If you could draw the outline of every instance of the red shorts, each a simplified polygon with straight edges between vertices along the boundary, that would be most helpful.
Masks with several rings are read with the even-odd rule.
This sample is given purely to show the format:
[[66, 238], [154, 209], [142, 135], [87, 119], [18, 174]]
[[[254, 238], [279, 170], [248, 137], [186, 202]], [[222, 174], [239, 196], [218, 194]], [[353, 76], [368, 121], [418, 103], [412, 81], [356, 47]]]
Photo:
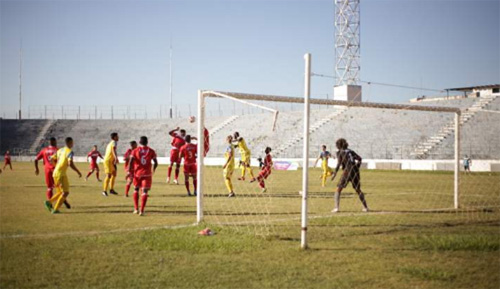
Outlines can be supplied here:
[[271, 173], [271, 169], [265, 168], [263, 168], [259, 173], [259, 177], [264, 178], [262, 179], [267, 179], [267, 178]]
[[90, 170], [99, 170], [98, 164], [96, 163], [91, 162], [90, 165]]
[[179, 156], [179, 150], [177, 149], [171, 149], [170, 154], [170, 163], [173, 164], [173, 163], [180, 164], [181, 160], [181, 158]]
[[45, 169], [45, 180], [47, 188], [50, 189], [54, 188], [53, 169]]
[[5, 160], [5, 165], [11, 164], [11, 159], [5, 159], [4, 162]]
[[190, 175], [196, 175], [197, 173], [197, 165], [196, 163], [194, 164], [184, 164], [183, 169], [184, 173]]
[[150, 176], [134, 176], [133, 183], [134, 187], [138, 188], [139, 187], [145, 189], [150, 189], [152, 184], [152, 177]]

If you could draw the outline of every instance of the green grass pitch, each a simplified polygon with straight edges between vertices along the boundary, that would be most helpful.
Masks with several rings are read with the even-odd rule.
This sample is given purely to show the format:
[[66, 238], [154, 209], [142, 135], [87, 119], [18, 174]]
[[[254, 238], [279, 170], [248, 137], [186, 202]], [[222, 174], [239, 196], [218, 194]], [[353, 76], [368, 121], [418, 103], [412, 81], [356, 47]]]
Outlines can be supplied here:
[[[93, 175], [87, 183], [68, 170], [72, 189], [69, 199], [73, 207], [70, 211], [62, 208], [62, 214], [52, 216], [44, 209], [45, 187], [43, 176], [35, 176], [32, 164], [15, 162], [13, 171], [4, 171], [0, 176], [0, 288], [500, 288], [500, 175], [487, 173], [461, 175], [461, 210], [453, 210], [453, 175], [445, 172], [362, 171], [362, 184], [371, 212], [364, 215], [353, 189], [347, 188], [342, 197], [342, 213], [332, 216], [334, 183], [329, 182], [327, 188], [321, 188], [318, 179], [320, 171], [315, 169], [310, 172], [310, 222], [308, 228], [310, 250], [299, 250], [300, 236], [300, 191], [301, 172], [273, 172], [268, 181], [269, 191], [265, 194], [260, 193], [256, 184], [238, 182], [234, 176], [237, 199], [226, 199], [220, 168], [207, 168], [205, 205], [207, 224], [195, 225], [196, 199], [186, 197], [184, 186], [165, 185], [166, 166], [160, 166], [154, 178], [152, 190], [144, 218], [132, 214], [132, 200], [123, 196], [124, 185], [123, 170], [119, 171], [117, 189], [120, 195], [106, 198], [101, 195], [101, 183], [97, 183]], [[210, 237], [197, 236], [197, 232], [209, 225], [217, 234]], [[87, 164], [77, 164], [82, 173], [86, 172]]]

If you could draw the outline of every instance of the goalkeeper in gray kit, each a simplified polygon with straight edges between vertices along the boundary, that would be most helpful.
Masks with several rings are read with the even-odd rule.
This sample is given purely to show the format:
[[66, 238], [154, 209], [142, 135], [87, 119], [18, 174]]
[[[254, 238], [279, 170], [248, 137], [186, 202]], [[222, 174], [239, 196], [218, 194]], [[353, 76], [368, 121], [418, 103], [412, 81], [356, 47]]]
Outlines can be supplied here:
[[335, 199], [335, 206], [331, 213], [339, 212], [340, 204], [340, 195], [342, 191], [348, 184], [350, 182], [357, 193], [361, 202], [362, 202], [364, 212], [368, 212], [368, 207], [363, 192], [361, 191], [360, 174], [359, 168], [360, 168], [362, 162], [362, 158], [352, 150], [348, 149], [348, 142], [343, 138], [341, 138], [336, 141], [336, 146], [338, 150], [336, 154], [337, 158], [337, 165], [331, 179], [333, 181], [335, 178], [337, 173], [341, 166], [343, 170], [341, 177], [337, 185], [337, 190], [334, 197]]

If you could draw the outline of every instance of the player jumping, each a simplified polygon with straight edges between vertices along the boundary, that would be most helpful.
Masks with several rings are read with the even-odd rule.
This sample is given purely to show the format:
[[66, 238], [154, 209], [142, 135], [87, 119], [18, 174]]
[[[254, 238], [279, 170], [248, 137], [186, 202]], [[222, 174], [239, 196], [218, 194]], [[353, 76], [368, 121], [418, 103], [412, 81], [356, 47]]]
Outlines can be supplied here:
[[[57, 193], [44, 203], [46, 208], [53, 214], [59, 213], [59, 209], [66, 199], [69, 194], [69, 182], [67, 174], [67, 170], [68, 166], [72, 168], [78, 174], [81, 179], [82, 175], [78, 169], [74, 164], [73, 159], [73, 153], [72, 149], [73, 145], [73, 140], [70, 136], [65, 139], [66, 146], [58, 150], [56, 154], [52, 156], [51, 161], [56, 161], [56, 165], [53, 173], [54, 183], [57, 189]], [[53, 207], [54, 202], [55, 206]]]
[[[157, 156], [154, 150], [147, 146], [148, 144], [148, 139], [146, 136], [142, 136], [139, 142], [140, 146], [134, 149], [130, 157], [129, 168], [129, 174], [134, 174], [134, 192], [133, 196], [134, 202], [134, 214], [144, 215], [144, 211], [148, 197], [148, 192], [151, 188], [152, 182], [152, 176], [158, 165]], [[139, 192], [140, 188], [142, 192], [141, 197], [141, 205], [139, 211]], [[152, 161], [154, 163], [153, 172], [151, 163]]]
[[[129, 166], [130, 158], [132, 153], [137, 147], [137, 142], [135, 141], [131, 141], [130, 144], [130, 148], [125, 152], [124, 157], [124, 164], [126, 176], [126, 178], [125, 197], [128, 197], [129, 192], [130, 188], [133, 183], [133, 166], [129, 171]], [[131, 173], [128, 172], [132, 171], [131, 172]]]
[[334, 173], [331, 179], [333, 182], [340, 167], [342, 165], [343, 172], [340, 180], [337, 185], [337, 190], [335, 194], [335, 207], [332, 211], [332, 213], [336, 213], [339, 211], [340, 201], [340, 195], [342, 191], [347, 185], [350, 181], [357, 193], [359, 198], [363, 205], [363, 211], [368, 212], [368, 208], [363, 192], [361, 191], [360, 174], [359, 169], [362, 162], [362, 158], [352, 150], [348, 149], [348, 144], [346, 140], [341, 138], [336, 141], [337, 153], [337, 165]]
[[4, 164], [3, 169], [4, 171], [6, 167], [9, 166], [11, 171], [12, 171], [12, 167], [11, 160], [10, 152], [11, 151], [7, 150], [4, 156]]
[[[180, 148], [185, 144], [186, 131], [178, 127], [175, 129], [170, 131], [169, 134], [172, 138], [172, 142], [171, 143], [172, 147], [170, 153], [170, 164], [168, 168], [168, 173], [166, 182], [170, 184], [170, 179], [173, 165], [176, 165], [175, 171], [175, 175], [174, 184], [178, 184], [178, 179], [180, 167], [180, 163], [179, 152]], [[178, 130], [181, 133], [177, 133]]]
[[[266, 155], [264, 159], [263, 165], [256, 180], [258, 181], [263, 193], [267, 191], [264, 180], [271, 174], [271, 172], [273, 164], [271, 153], [271, 149], [270, 147], [266, 147], [265, 151]], [[254, 178], [251, 182], [252, 182], [256, 181], [255, 180]]]
[[191, 196], [190, 188], [189, 183], [189, 177], [193, 177], [194, 194], [196, 197], [197, 193], [197, 166], [196, 162], [197, 152], [197, 145], [191, 143], [191, 139], [192, 139], [190, 135], [186, 135], [185, 140], [186, 144], [180, 148], [180, 153], [179, 157], [180, 159], [184, 158], [184, 163], [183, 167], [184, 173], [185, 184], [187, 191], [188, 196]]
[[114, 132], [110, 134], [111, 140], [107, 146], [104, 159], [104, 167], [106, 176], [103, 185], [103, 190], [102, 195], [108, 197], [108, 188], [110, 189], [109, 193], [112, 194], [117, 195], [114, 189], [114, 186], [117, 174], [117, 169], [118, 159], [116, 151], [117, 149], [117, 143], [119, 139], [118, 133]]
[[88, 173], [85, 178], [85, 181], [88, 181], [88, 179], [95, 170], [96, 173], [96, 177], [99, 182], [101, 182], [100, 178], [99, 177], [99, 167], [97, 163], [97, 159], [99, 158], [103, 159], [102, 155], [100, 153], [97, 149], [97, 145], [94, 145], [92, 150], [88, 153], [87, 157], [87, 161], [88, 163], [90, 157], [90, 168]]
[[[208, 154], [210, 147], [210, 135], [208, 129], [204, 127], [204, 157]], [[189, 119], [190, 124], [191, 123], [194, 123], [196, 119], [195, 116], [191, 116]], [[192, 137], [192, 141], [193, 140], [197, 138]]]
[[250, 180], [254, 181], [255, 179], [252, 168], [251, 167], [251, 153], [246, 144], [245, 140], [241, 137], [240, 136], [238, 132], [234, 132], [234, 144], [238, 147], [241, 154], [241, 160], [242, 164], [241, 169], [241, 177], [237, 179], [240, 180], [245, 180], [246, 171], [248, 170], [250, 175], [253, 178]]
[[232, 143], [233, 139], [232, 135], [228, 135], [226, 140], [227, 144], [228, 144], [225, 152], [225, 163], [223, 167], [223, 174], [225, 181], [226, 186], [229, 192], [228, 198], [229, 197], [235, 197], [235, 194], [233, 190], [232, 180], [231, 180], [234, 169], [235, 162], [234, 161], [234, 147]]
[[332, 157], [330, 152], [326, 150], [326, 145], [322, 145], [322, 150], [315, 162], [314, 165], [315, 168], [317, 163], [321, 158], [322, 162], [321, 165], [323, 172], [320, 178], [322, 181], [320, 186], [325, 187], [326, 183], [327, 177], [332, 175], [333, 171], [328, 165], [328, 159]]

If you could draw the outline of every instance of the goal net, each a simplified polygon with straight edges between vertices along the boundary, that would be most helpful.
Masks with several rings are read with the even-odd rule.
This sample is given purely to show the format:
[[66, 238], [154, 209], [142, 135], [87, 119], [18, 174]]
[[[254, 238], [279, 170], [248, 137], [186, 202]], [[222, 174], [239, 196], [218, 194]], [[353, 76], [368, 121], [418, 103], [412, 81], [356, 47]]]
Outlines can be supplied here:
[[[500, 206], [499, 148], [487, 144], [496, 140], [500, 132], [496, 133], [499, 114], [476, 111], [471, 115], [473, 103], [462, 107], [447, 105], [399, 105], [311, 99], [309, 105], [304, 106], [304, 98], [212, 91], [199, 91], [198, 130], [209, 129], [211, 150], [200, 160], [197, 204], [198, 221], [220, 226], [226, 226], [256, 235], [296, 240], [305, 229], [309, 231], [309, 242], [321, 244], [324, 230], [335, 230], [340, 235], [357, 226], [373, 226], [374, 231], [399, 230], [407, 226], [434, 226], [456, 222], [479, 222], [498, 219]], [[370, 211], [365, 213], [352, 179], [346, 179], [341, 167], [334, 181], [330, 180], [337, 164], [336, 153], [336, 140], [345, 138], [350, 148], [362, 158], [359, 174], [360, 187]], [[259, 157], [264, 161], [267, 147], [271, 148], [273, 164], [271, 173], [263, 181], [264, 189], [259, 180], [251, 182], [253, 177], [258, 178], [261, 171]], [[304, 110], [309, 112], [309, 149], [305, 152]], [[233, 153], [235, 164], [231, 174], [222, 167], [226, 164], [228, 151]], [[494, 109], [500, 99], [494, 98], [484, 106]], [[303, 193], [304, 169], [308, 172], [307, 191]], [[236, 142], [236, 131], [244, 141], [248, 151]], [[207, 128], [207, 121], [215, 117], [220, 121]], [[336, 202], [335, 193], [340, 186], [343, 190]], [[242, 163], [248, 156], [250, 150], [249, 168]], [[332, 213], [336, 203], [340, 203], [338, 212]], [[331, 153], [327, 160], [324, 156], [323, 149]], [[470, 172], [464, 170], [464, 163], [469, 163]], [[305, 217], [309, 224], [306, 228], [301, 217]], [[198, 156], [204, 151], [200, 145]], [[233, 137], [233, 142], [228, 141], [227, 136]], [[228, 198], [231, 191], [236, 194]]]

